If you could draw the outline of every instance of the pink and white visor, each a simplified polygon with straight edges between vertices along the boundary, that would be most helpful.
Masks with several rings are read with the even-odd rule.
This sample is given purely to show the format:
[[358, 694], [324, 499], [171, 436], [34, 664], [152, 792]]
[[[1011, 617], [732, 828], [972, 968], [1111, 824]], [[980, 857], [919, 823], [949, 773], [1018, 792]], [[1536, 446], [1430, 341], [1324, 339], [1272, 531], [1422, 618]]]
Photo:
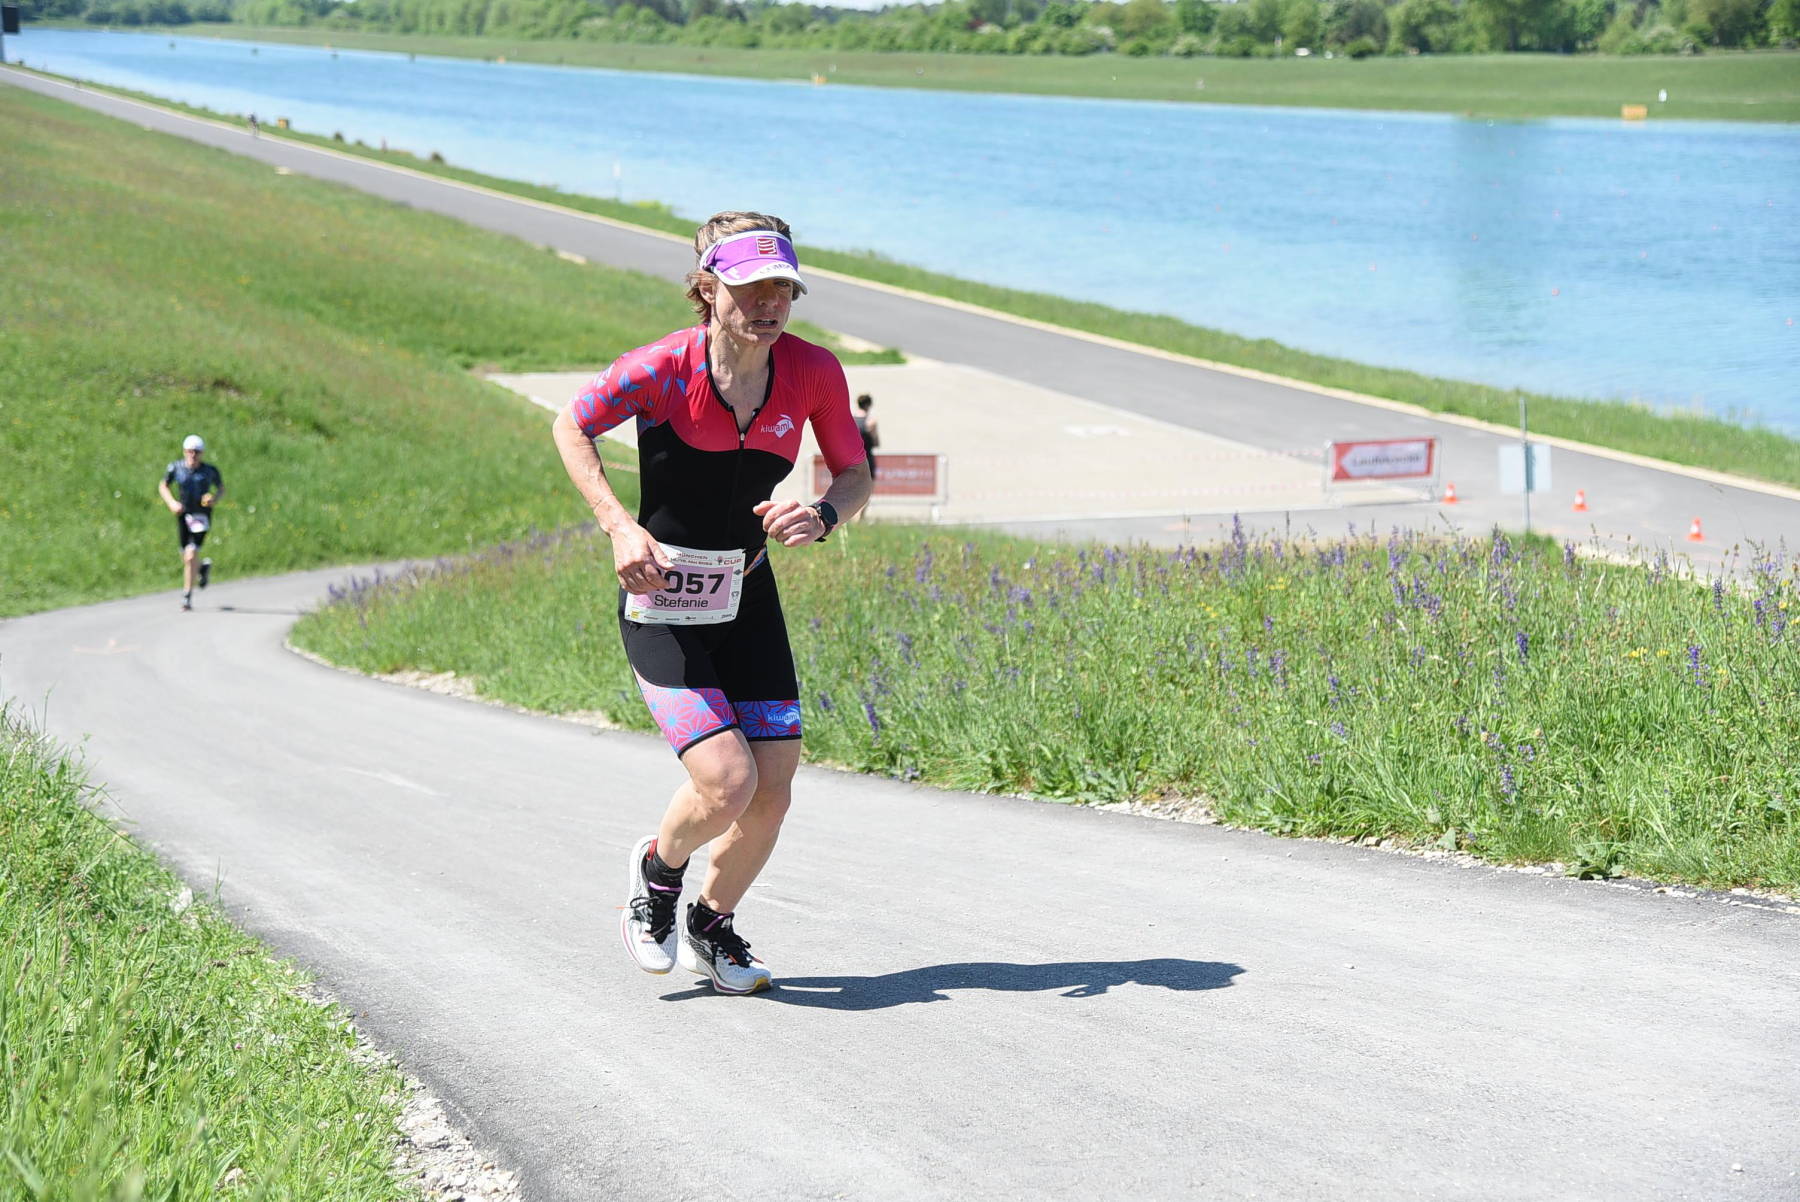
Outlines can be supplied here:
[[768, 279], [787, 279], [794, 283], [797, 296], [808, 291], [799, 273], [797, 254], [790, 240], [771, 230], [753, 230], [729, 236], [710, 246], [701, 258], [700, 267], [713, 273], [728, 284], [741, 285]]

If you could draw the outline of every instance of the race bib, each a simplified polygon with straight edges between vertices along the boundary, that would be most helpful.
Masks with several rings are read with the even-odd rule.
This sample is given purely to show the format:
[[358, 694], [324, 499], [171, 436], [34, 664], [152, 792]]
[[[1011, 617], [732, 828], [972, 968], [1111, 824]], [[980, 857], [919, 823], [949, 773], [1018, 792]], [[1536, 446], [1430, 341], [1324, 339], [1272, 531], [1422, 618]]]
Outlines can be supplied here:
[[745, 558], [744, 551], [706, 551], [663, 544], [673, 566], [662, 574], [669, 580], [669, 588], [644, 594], [626, 594], [624, 616], [631, 621], [654, 624], [718, 624], [736, 618], [742, 591]]
[[195, 513], [184, 514], [187, 528], [190, 532], [195, 534], [204, 533], [209, 529], [210, 520], [207, 515]]

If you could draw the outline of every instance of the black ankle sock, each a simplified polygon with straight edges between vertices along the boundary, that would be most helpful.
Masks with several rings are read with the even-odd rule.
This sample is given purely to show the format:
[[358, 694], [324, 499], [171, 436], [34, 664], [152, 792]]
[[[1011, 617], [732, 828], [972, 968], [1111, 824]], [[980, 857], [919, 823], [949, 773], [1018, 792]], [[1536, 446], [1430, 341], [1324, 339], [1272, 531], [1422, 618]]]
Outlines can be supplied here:
[[703, 901], [697, 900], [690, 905], [687, 917], [690, 930], [702, 930], [717, 918], [731, 916], [714, 910]]
[[652, 850], [646, 862], [645, 871], [647, 879], [659, 885], [678, 888], [682, 883], [686, 865], [679, 868], [671, 867], [662, 859], [657, 851]]

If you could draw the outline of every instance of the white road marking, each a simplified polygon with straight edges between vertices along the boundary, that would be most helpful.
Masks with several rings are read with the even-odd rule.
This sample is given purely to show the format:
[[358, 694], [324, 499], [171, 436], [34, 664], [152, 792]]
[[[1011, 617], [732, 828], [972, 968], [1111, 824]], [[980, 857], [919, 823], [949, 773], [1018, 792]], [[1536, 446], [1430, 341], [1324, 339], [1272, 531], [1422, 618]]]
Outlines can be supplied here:
[[343, 770], [359, 775], [369, 777], [394, 786], [411, 790], [435, 797], [443, 797], [442, 793], [394, 773], [386, 771], [371, 771], [344, 765]]

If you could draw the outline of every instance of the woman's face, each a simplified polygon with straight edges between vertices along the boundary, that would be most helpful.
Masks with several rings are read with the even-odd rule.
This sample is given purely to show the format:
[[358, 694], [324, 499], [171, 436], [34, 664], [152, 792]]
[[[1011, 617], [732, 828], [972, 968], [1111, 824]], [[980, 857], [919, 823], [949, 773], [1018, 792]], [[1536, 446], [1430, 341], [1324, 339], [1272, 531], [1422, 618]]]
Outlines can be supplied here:
[[788, 322], [795, 293], [793, 284], [790, 280], [772, 279], [734, 286], [712, 276], [712, 295], [708, 298], [712, 307], [711, 327], [744, 346], [770, 346], [781, 336]]

